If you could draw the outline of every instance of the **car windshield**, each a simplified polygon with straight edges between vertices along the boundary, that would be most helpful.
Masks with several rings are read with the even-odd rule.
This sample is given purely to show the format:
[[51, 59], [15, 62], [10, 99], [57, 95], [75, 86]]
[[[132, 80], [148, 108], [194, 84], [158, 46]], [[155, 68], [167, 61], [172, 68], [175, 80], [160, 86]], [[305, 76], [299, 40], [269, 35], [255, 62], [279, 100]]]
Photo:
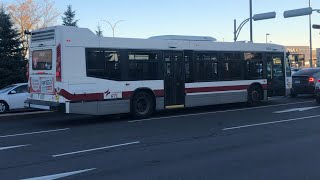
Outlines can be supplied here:
[[9, 91], [17, 85], [10, 85], [4, 88], [0, 89], [0, 93], [4, 93]]

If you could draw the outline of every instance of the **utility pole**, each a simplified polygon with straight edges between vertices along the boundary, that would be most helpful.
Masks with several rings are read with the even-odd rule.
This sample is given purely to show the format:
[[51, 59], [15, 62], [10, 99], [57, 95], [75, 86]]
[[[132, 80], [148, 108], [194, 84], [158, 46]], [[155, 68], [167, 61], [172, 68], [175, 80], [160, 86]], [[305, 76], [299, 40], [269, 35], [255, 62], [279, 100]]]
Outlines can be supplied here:
[[[309, 28], [310, 42], [310, 67], [313, 67], [313, 58], [312, 43], [312, 24], [311, 13], [309, 16]], [[309, 8], [311, 8], [311, 0], [309, 0]]]
[[253, 42], [253, 24], [252, 19], [253, 21], [252, 16], [253, 16], [252, 7], [252, 0], [249, 0], [250, 2], [249, 1], [250, 5], [250, 41]]

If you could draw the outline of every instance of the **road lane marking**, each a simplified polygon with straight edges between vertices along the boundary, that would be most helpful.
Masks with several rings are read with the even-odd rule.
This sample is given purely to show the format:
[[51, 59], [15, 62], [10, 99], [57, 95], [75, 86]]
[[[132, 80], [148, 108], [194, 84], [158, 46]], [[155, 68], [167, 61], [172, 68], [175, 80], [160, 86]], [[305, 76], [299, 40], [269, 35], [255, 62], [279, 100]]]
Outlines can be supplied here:
[[4, 147], [0, 147], [0, 151], [11, 149], [20, 148], [21, 147], [30, 146], [30, 144], [25, 144], [27, 145], [20, 145], [12, 146]]
[[312, 107], [308, 107], [298, 108], [287, 109], [287, 110], [272, 112], [276, 114], [285, 113], [299, 111], [300, 112], [314, 109], [319, 108], [320, 108], [320, 106], [316, 106]]
[[22, 180], [52, 180], [66, 177], [82, 173], [94, 170], [97, 168], [90, 168], [92, 169], [88, 169], [75, 171], [63, 173], [50, 175], [38, 177], [31, 178], [25, 179]]
[[10, 137], [23, 136], [28, 135], [39, 134], [48, 133], [61, 131], [65, 131], [71, 129], [69, 128], [66, 128], [62, 129], [48, 130], [44, 131], [32, 132], [17, 134], [6, 135], [0, 136], [0, 138], [6, 138]]
[[72, 152], [60, 154], [54, 155], [52, 155], [53, 158], [58, 157], [70, 155], [82, 153], [95, 151], [100, 150], [109, 149], [117, 147], [126, 146], [135, 144], [139, 144], [141, 142], [139, 141], [134, 141], [136, 142], [131, 142], [122, 144], [114, 145], [102, 147], [91, 149], [84, 150]]
[[148, 121], [164, 119], [177, 118], [183, 117], [194, 116], [210, 114], [224, 113], [228, 112], [232, 112], [248, 110], [258, 109], [270, 107], [284, 106], [286, 105], [303, 104], [313, 102], [315, 101], [304, 101], [302, 102], [289, 103], [281, 104], [271, 105], [255, 107], [247, 108], [236, 109], [230, 110], [221, 111], [209, 112], [200, 113], [190, 114], [181, 115], [171, 116], [155, 118], [151, 118], [138, 120], [132, 120], [128, 121], [128, 123], [132, 123]]
[[38, 112], [30, 112], [16, 113], [12, 113], [4, 114], [0, 115], [0, 117], [6, 117], [17, 116], [30, 115], [43, 114], [47, 113], [51, 113], [51, 111], [42, 111]]
[[227, 131], [232, 130], [246, 128], [260, 126], [273, 124], [282, 123], [295, 121], [307, 119], [311, 119], [313, 118], [320, 117], [320, 115], [316, 115], [314, 116], [310, 116], [306, 117], [296, 118], [284, 120], [275, 121], [262, 123], [252, 124], [239, 126], [227, 128], [224, 128], [223, 131]]

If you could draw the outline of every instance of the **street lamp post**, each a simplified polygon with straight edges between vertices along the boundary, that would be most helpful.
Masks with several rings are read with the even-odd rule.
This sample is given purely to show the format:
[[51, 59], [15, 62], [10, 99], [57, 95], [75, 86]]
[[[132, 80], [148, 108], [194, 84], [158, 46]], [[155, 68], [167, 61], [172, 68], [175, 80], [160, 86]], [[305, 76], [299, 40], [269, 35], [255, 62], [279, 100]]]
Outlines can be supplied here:
[[270, 36], [270, 34], [268, 32], [266, 35], [266, 43], [268, 43], [268, 36]]
[[[237, 41], [238, 38], [242, 29], [246, 23], [247, 23], [251, 20], [257, 21], [269, 19], [272, 19], [276, 17], [276, 12], [270, 12], [266, 13], [256, 14], [251, 18], [248, 18], [246, 19], [237, 27], [236, 19], [234, 19], [234, 41]], [[251, 42], [253, 42], [252, 39], [252, 33], [250, 33], [250, 38]]]
[[313, 52], [312, 51], [312, 34], [311, 15], [314, 11], [320, 13], [320, 9], [312, 9], [311, 5], [311, 1], [309, 0], [309, 7], [305, 8], [290, 10], [284, 12], [284, 18], [289, 18], [293, 17], [309, 15], [309, 20], [310, 38], [310, 67], [313, 67], [312, 56]]
[[125, 20], [120, 20], [114, 23], [114, 25], [112, 25], [109, 21], [105, 20], [100, 20], [109, 24], [111, 28], [113, 33], [113, 37], [115, 37], [115, 29], [117, 24]]
[[[310, 67], [313, 67], [313, 58], [312, 43], [312, 24], [311, 13], [309, 16], [309, 31], [310, 45]], [[309, 0], [309, 8], [311, 8], [311, 0]]]
[[249, 7], [250, 5], [250, 42], [253, 42], [253, 30], [252, 15], [252, 0], [250, 0], [249, 4], [250, 3]]

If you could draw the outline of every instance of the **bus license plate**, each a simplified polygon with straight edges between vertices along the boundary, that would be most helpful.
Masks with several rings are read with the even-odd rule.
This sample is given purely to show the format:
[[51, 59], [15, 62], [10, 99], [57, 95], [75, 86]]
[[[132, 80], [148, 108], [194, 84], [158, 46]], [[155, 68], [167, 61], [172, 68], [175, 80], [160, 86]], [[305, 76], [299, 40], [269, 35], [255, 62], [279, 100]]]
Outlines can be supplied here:
[[300, 81], [298, 80], [295, 81], [296, 84], [300, 84]]
[[41, 80], [41, 93], [48, 94], [54, 94], [54, 84], [53, 86], [54, 79], [50, 77], [43, 77], [39, 80]]

